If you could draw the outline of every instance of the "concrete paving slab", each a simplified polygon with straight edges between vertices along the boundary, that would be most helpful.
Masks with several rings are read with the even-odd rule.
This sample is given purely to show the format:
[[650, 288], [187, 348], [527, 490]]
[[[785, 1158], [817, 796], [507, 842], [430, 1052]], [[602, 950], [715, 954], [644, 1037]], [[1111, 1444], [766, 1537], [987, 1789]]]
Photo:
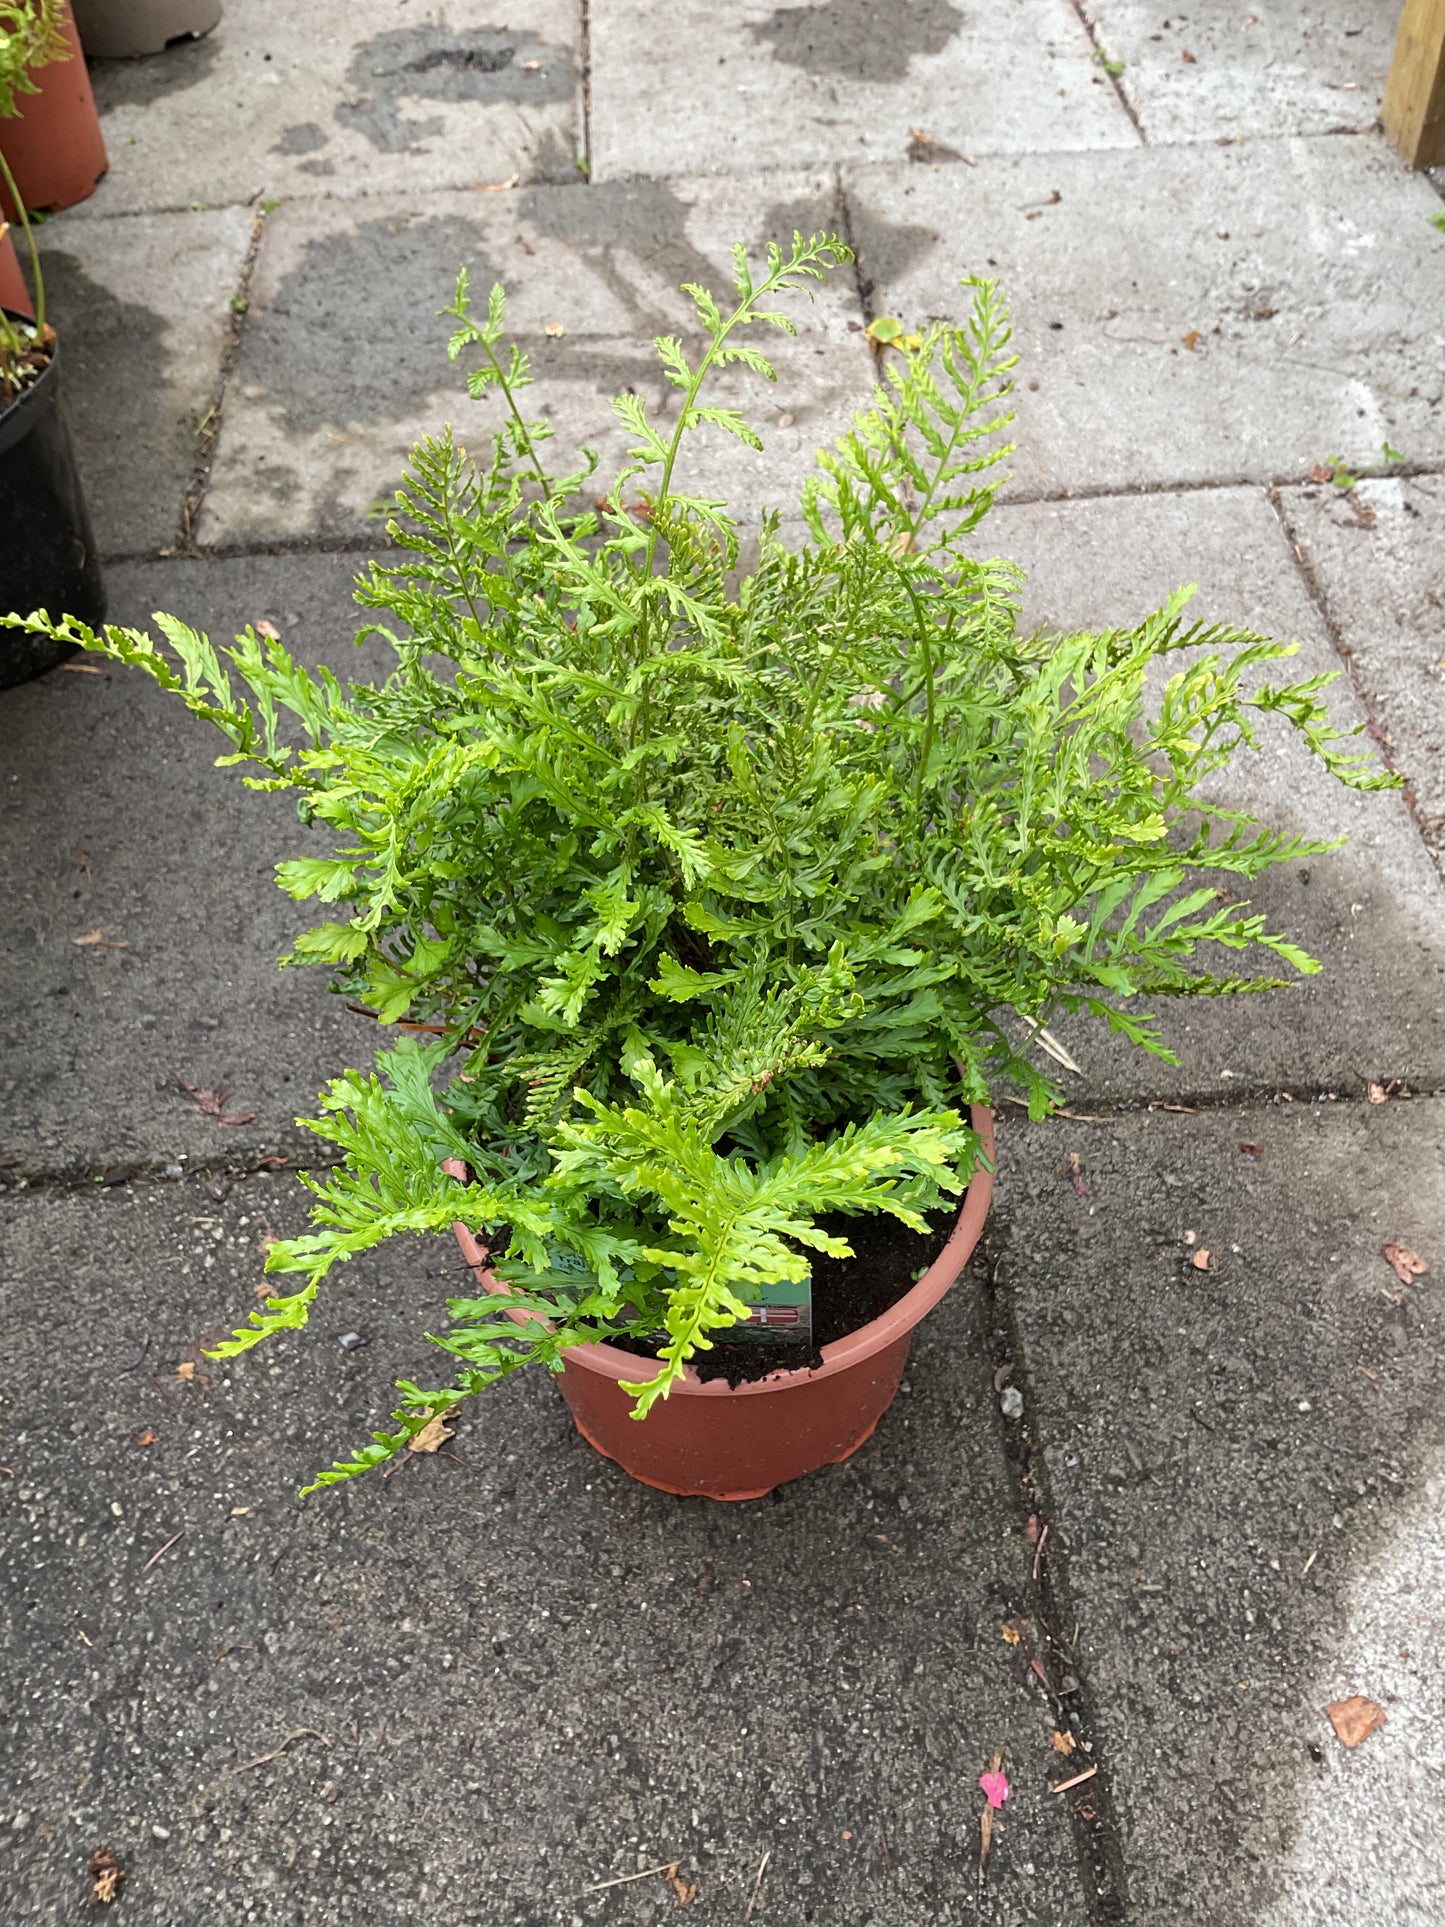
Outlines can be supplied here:
[[198, 426], [219, 394], [222, 359], [233, 319], [229, 303], [238, 289], [251, 236], [252, 218], [241, 209], [142, 216], [117, 223], [59, 217], [38, 231], [49, 313], [62, 341], [64, 403], [101, 552], [115, 554], [159, 549], [175, 542], [197, 455]]
[[575, 179], [582, 145], [580, 13], [573, 0], [455, 0], [443, 11], [365, 0], [325, 9], [290, 4], [290, 0], [229, 0], [218, 28], [202, 39], [147, 58], [94, 62], [93, 85], [113, 168], [95, 197], [79, 211], [94, 216], [163, 208], [257, 202], [264, 198], [459, 187], [517, 177], [527, 181]]
[[[1046, 1127], [1004, 1126], [994, 1226], [1029, 1377], [1024, 1416], [1080, 1634], [1081, 1666], [1122, 1827], [1133, 1919], [1145, 1927], [1212, 1927], [1215, 1922], [1436, 1922], [1445, 1907], [1445, 1828], [1439, 1803], [1441, 1666], [1438, 1519], [1430, 1510], [1445, 1458], [1438, 1362], [1445, 1329], [1439, 1285], [1445, 1133], [1439, 1101], [1268, 1107]], [[1389, 1723], [1353, 1753], [1340, 1746], [1323, 1713], [1335, 1697], [1359, 1693], [1382, 1705]], [[1432, 1271], [1406, 1288], [1379, 1253], [1390, 1240], [1419, 1252]], [[1062, 1160], [1078, 1151], [1086, 1195], [1076, 1195]]]
[[[562, 473], [581, 444], [600, 452], [599, 496], [622, 463], [630, 438], [610, 410], [611, 397], [627, 388], [646, 396], [654, 421], [674, 420], [677, 392], [663, 378], [651, 339], [676, 329], [695, 342], [691, 305], [677, 284], [697, 279], [731, 295], [730, 246], [842, 226], [831, 174], [533, 189], [497, 196], [445, 194], [288, 205], [270, 217], [254, 274], [251, 302], [200, 529], [205, 544], [265, 541], [310, 531], [364, 533], [392, 496], [414, 442], [452, 420], [462, 441], [479, 439], [499, 421], [500, 400], [468, 401], [462, 371], [445, 360], [449, 326], [432, 317], [452, 298], [457, 270], [467, 264], [481, 310], [494, 280], [508, 288], [510, 325], [531, 359], [537, 384], [525, 400], [554, 423]], [[680, 469], [685, 484], [756, 510], [763, 500], [793, 502], [816, 446], [842, 430], [871, 389], [873, 372], [851, 272], [834, 275], [812, 303], [792, 303], [799, 336], [758, 329], [755, 337], [779, 369], [776, 389], [749, 371], [728, 370], [713, 392], [715, 402], [741, 406], [766, 434], [762, 456], [715, 430], [700, 432]]]
[[1408, 175], [1381, 137], [1337, 138], [1087, 154], [1040, 153], [963, 168], [848, 168], [844, 179], [872, 309], [910, 319], [962, 316], [965, 298], [956, 281], [965, 272], [997, 274], [1015, 307], [1020, 386], [1016, 493], [1130, 489], [1177, 482], [1303, 479], [1312, 465], [1337, 454], [1358, 471], [1383, 470], [1386, 440], [1426, 467], [1444, 463], [1445, 248], [1432, 247], [1428, 218], [1440, 205], [1428, 183]]
[[962, 11], [948, 0], [914, 0], [904, 9], [869, 0], [778, 6], [755, 0], [720, 9], [704, 0], [681, 0], [669, 10], [669, 32], [661, 34], [651, 7], [608, 0], [591, 10], [591, 130], [594, 180], [810, 166], [826, 161], [904, 160], [913, 142], [925, 162], [1001, 152], [1135, 146], [1139, 138], [1099, 67], [1078, 15], [1066, 0], [1046, 0], [1025, 10], [1010, 0], [982, 0]]
[[[374, 1047], [369, 1024], [343, 1010], [313, 971], [276, 967], [307, 917], [274, 886], [273, 864], [314, 844], [285, 797], [244, 791], [238, 772], [213, 767], [228, 745], [135, 671], [97, 676], [61, 671], [6, 693], [0, 712], [8, 883], [1, 956], [0, 1155], [22, 1159], [16, 1173], [123, 1174], [183, 1161], [243, 1165], [267, 1154], [310, 1157], [315, 1141], [292, 1121], [313, 1111], [316, 1091]], [[269, 618], [305, 662], [328, 661], [341, 675], [376, 674], [386, 658], [374, 643], [357, 659], [350, 585], [361, 558], [293, 556], [215, 563], [132, 564], [109, 571], [112, 620], [143, 627], [162, 608], [223, 641], [250, 622]], [[255, 1114], [252, 1124], [226, 1128], [207, 1122], [176, 1081], [234, 1091], [230, 1112]]]
[[[1286, 1089], [1305, 1096], [1329, 1090], [1360, 1097], [1369, 1081], [1399, 1077], [1428, 1090], [1445, 1085], [1445, 896], [1400, 794], [1351, 792], [1329, 777], [1282, 722], [1266, 718], [1257, 751], [1243, 753], [1210, 784], [1215, 799], [1300, 835], [1348, 838], [1344, 851], [1281, 867], [1242, 894], [1320, 959], [1324, 969], [1288, 990], [1259, 997], [1155, 1003], [1165, 1039], [1181, 1060], [1177, 1068], [1159, 1063], [1085, 1019], [1061, 1017], [1053, 1028], [1086, 1073], [1066, 1080], [1077, 1104]], [[1134, 624], [1182, 583], [1200, 586], [1190, 612], [1204, 620], [1242, 624], [1300, 645], [1274, 681], [1344, 670], [1294, 559], [1288, 538], [1263, 489], [1225, 489], [999, 507], [976, 538], [980, 548], [1016, 559], [1028, 574], [1021, 620], [1027, 628], [1061, 633]], [[1363, 722], [1364, 713], [1342, 675], [1331, 700], [1339, 727]], [[1255, 975], [1289, 975], [1262, 951], [1238, 961]]]
[[[11, 1726], [3, 1855], [8, 1908], [25, 1920], [70, 1918], [90, 1852], [104, 1842], [127, 1868], [126, 1908], [146, 1921], [403, 1922], [643, 1922], [675, 1917], [677, 1900], [657, 1876], [596, 1894], [585, 1888], [674, 1858], [698, 1892], [689, 1920], [738, 1923], [770, 1850], [752, 1919], [786, 1925], [1075, 1927], [1084, 1916], [1042, 1695], [999, 1627], [1021, 1604], [1031, 1558], [1012, 1499], [973, 1289], [957, 1288], [921, 1331], [906, 1392], [858, 1458], [744, 1507], [678, 1500], [633, 1483], [579, 1440], [553, 1387], [524, 1374], [466, 1411], [446, 1452], [298, 1504], [297, 1484], [384, 1415], [398, 1371], [435, 1375], [421, 1332], [456, 1286], [456, 1251], [437, 1239], [350, 1265], [308, 1334], [222, 1369], [197, 1349], [252, 1297], [263, 1236], [300, 1227], [295, 1181], [250, 1179], [219, 1199], [202, 1183], [0, 1199], [10, 1393], [5, 1420], [7, 1675], [25, 1685]], [[1012, 1785], [978, 1901], [978, 1778], [997, 1749]]]
[[1357, 5], [1335, 8], [1268, 8], [1249, 14], [1227, 0], [1194, 0], [1185, 15], [1139, 0], [1088, 0], [1083, 9], [1103, 50], [1124, 66], [1118, 80], [1150, 142], [1212, 141], [1228, 137], [1358, 132], [1375, 125], [1400, 13], [1392, 0], [1359, 0]]
[[1445, 561], [1445, 477], [1425, 475], [1393, 480], [1365, 480], [1344, 497], [1334, 487], [1283, 490], [1280, 501], [1288, 526], [1313, 568], [1370, 714], [1385, 732], [1390, 759], [1406, 776], [1418, 808], [1423, 834], [1439, 861], [1445, 861]]

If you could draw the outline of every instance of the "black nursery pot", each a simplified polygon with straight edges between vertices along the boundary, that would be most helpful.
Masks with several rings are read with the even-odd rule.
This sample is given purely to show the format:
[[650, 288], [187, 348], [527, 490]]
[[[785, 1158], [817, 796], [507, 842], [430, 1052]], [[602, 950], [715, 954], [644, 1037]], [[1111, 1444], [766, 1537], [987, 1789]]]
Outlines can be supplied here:
[[[59, 349], [39, 377], [0, 413], [0, 612], [45, 610], [54, 618], [70, 614], [93, 626], [104, 620], [105, 596], [91, 524], [67, 429], [59, 405]], [[28, 681], [76, 652], [73, 646], [12, 630], [0, 630], [0, 689]]]

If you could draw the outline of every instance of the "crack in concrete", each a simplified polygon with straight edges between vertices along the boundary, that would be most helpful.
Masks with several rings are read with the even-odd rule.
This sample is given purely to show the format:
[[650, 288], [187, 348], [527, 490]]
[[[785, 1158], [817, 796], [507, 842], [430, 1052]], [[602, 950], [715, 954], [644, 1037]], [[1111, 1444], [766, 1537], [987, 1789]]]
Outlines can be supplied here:
[[1124, 111], [1135, 130], [1141, 145], [1146, 146], [1150, 144], [1139, 117], [1122, 83], [1122, 75], [1111, 71], [1110, 56], [1099, 40], [1095, 26], [1086, 9], [1085, 0], [1072, 0], [1072, 4], [1094, 51], [1096, 61], [1103, 69]]
[[181, 503], [176, 541], [172, 549], [159, 551], [161, 555], [195, 555], [193, 532], [210, 479], [216, 444], [220, 431], [227, 388], [240, 351], [242, 334], [249, 309], [250, 288], [267, 218], [265, 208], [254, 217], [250, 239], [235, 289], [229, 300], [230, 321], [218, 364], [212, 400], [197, 426], [197, 440], [190, 482]]
[[[1271, 484], [1265, 491], [1307, 593], [1324, 624], [1342, 664], [1342, 671], [1372, 727], [1385, 735], [1385, 724], [1375, 713], [1355, 664], [1352, 648], [1345, 639], [1343, 625], [1334, 612], [1318, 572], [1307, 553], [1301, 533], [1291, 515], [1281, 484]], [[1405, 772], [1396, 772], [1404, 776], [1407, 787], [1400, 793], [1421, 841], [1442, 879], [1445, 880], [1445, 850], [1431, 840], [1428, 818], [1421, 809], [1416, 792]], [[1439, 472], [1409, 465], [1395, 465], [1388, 478]], [[1393, 772], [1395, 767], [1386, 754], [1386, 742], [1379, 745], [1381, 757]], [[1383, 473], [1371, 472], [1367, 479], [1384, 479]]]
[[983, 1239], [981, 1263], [977, 1263], [981, 1315], [996, 1387], [1008, 1384], [1019, 1392], [1024, 1403], [1018, 1418], [1006, 1418], [996, 1397], [994, 1411], [1002, 1448], [1015, 1482], [1021, 1522], [1033, 1532], [1020, 1534], [1026, 1549], [1032, 1543], [1033, 1557], [1026, 1560], [1021, 1590], [1030, 1602], [1030, 1615], [1045, 1635], [1041, 1650], [1027, 1656], [1049, 1694], [1057, 1725], [1075, 1740], [1074, 1752], [1059, 1757], [1063, 1783], [1094, 1767], [1094, 1775], [1066, 1796], [1089, 1919], [1114, 1927], [1127, 1916], [1128, 1884], [1120, 1832], [1111, 1793], [1109, 1768], [1099, 1740], [1091, 1689], [1076, 1647], [1078, 1623], [1073, 1607], [1056, 1511], [1045, 1469], [1045, 1457], [1034, 1431], [1034, 1407], [1005, 1258], [992, 1232]]

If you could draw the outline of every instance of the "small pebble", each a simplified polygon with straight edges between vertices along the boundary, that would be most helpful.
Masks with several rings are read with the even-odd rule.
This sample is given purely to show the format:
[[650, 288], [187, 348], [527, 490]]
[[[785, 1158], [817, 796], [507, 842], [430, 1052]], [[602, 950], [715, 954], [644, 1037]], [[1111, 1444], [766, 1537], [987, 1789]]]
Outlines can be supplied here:
[[151, 1827], [152, 1837], [159, 1842], [164, 1842], [170, 1839], [170, 1831], [162, 1825], [156, 1824]]
[[1023, 1396], [1017, 1387], [1007, 1386], [1000, 1395], [1000, 1406], [1004, 1416], [1009, 1419], [1016, 1420], [1022, 1416], [1024, 1408]]
[[346, 1351], [352, 1351], [362, 1346], [365, 1342], [363, 1338], [359, 1333], [353, 1331], [342, 1334], [339, 1338], [338, 1342], [341, 1348]]
[[183, 1174], [182, 1166], [178, 1163], [169, 1163], [164, 1168], [163, 1175], [170, 1179], [180, 1179]]

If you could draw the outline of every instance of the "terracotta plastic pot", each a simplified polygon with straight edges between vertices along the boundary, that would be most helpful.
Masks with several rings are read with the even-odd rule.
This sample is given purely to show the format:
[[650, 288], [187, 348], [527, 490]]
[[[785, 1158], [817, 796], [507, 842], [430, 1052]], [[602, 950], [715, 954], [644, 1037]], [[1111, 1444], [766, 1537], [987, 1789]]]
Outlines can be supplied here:
[[[27, 208], [49, 212], [67, 208], [89, 197], [109, 167], [84, 57], [68, 6], [65, 11], [64, 31], [72, 53], [68, 60], [52, 62], [32, 72], [40, 92], [17, 96], [18, 114], [0, 120], [0, 145]], [[16, 221], [17, 213], [0, 190], [0, 208], [8, 220]]]
[[11, 232], [7, 229], [0, 233], [0, 306], [8, 311], [28, 317], [33, 316], [33, 305], [29, 289], [22, 270]]
[[[754, 1499], [804, 1474], [848, 1458], [867, 1441], [898, 1391], [915, 1328], [957, 1279], [979, 1239], [991, 1200], [992, 1174], [980, 1169], [972, 1179], [949, 1243], [928, 1270], [882, 1317], [824, 1348], [822, 1368], [779, 1371], [760, 1381], [730, 1387], [725, 1380], [699, 1381], [692, 1371], [639, 1422], [630, 1417], [633, 1400], [618, 1383], [647, 1377], [647, 1361], [604, 1344], [570, 1348], [559, 1384], [579, 1431], [590, 1444], [643, 1483], [671, 1493], [730, 1501]], [[486, 1267], [487, 1252], [460, 1222], [453, 1227], [463, 1255], [483, 1289], [497, 1288]], [[973, 1107], [972, 1122], [992, 1158], [993, 1114], [985, 1107]], [[453, 1159], [444, 1168], [465, 1178], [465, 1168]]]
[[129, 57], [162, 52], [170, 42], [188, 36], [197, 38], [211, 31], [221, 19], [221, 0], [73, 0], [73, 11], [82, 44], [90, 57]]

